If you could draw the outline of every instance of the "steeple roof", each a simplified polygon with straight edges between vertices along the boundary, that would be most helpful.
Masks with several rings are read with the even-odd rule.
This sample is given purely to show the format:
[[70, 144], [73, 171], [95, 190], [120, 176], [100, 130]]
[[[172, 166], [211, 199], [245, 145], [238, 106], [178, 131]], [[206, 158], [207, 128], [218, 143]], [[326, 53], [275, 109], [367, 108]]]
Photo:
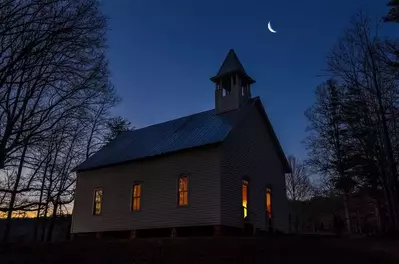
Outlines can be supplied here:
[[212, 77], [211, 80], [215, 82], [218, 79], [226, 75], [233, 73], [240, 73], [247, 78], [252, 83], [256, 82], [249, 76], [248, 76], [244, 68], [234, 50], [235, 49], [230, 49], [216, 76]]

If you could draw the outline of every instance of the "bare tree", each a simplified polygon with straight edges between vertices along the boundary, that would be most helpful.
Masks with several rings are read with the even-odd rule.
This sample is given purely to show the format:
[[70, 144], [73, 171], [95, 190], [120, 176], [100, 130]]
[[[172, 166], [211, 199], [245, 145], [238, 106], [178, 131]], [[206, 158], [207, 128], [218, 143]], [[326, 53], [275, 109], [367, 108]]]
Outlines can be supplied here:
[[350, 88], [357, 90], [356, 98], [365, 103], [365, 107], [359, 108], [359, 100], [357, 103], [358, 108], [353, 110], [352, 117], [361, 109], [363, 109], [362, 116], [368, 117], [369, 126], [368, 129], [374, 133], [369, 137], [379, 144], [375, 147], [371, 158], [378, 161], [378, 168], [380, 181], [384, 188], [390, 214], [392, 229], [397, 230], [398, 228], [398, 174], [397, 170], [398, 164], [397, 148], [398, 144], [397, 132], [398, 116], [398, 102], [397, 100], [399, 93], [397, 82], [397, 74], [392, 68], [392, 49], [388, 49], [390, 42], [381, 38], [378, 34], [378, 30], [382, 25], [377, 22], [377, 31], [371, 31], [371, 20], [361, 11], [353, 20], [350, 27], [345, 32], [338, 44], [334, 47], [328, 60], [328, 72], [341, 83]]
[[114, 139], [122, 132], [130, 131], [134, 128], [131, 125], [130, 121], [125, 118], [122, 118], [121, 116], [117, 116], [107, 120], [106, 125], [108, 131], [105, 135], [104, 139], [106, 143], [108, 143]]
[[305, 163], [301, 162], [297, 158], [293, 156], [289, 156], [288, 159], [292, 172], [286, 175], [286, 184], [287, 192], [289, 199], [295, 201], [309, 199], [312, 195], [312, 190], [313, 192], [312, 186], [307, 169]]
[[[98, 114], [103, 121], [109, 118], [109, 109], [117, 103], [118, 99], [108, 79], [108, 72], [105, 49], [106, 20], [99, 10], [98, 1], [92, 0], [68, 0], [52, 1], [19, 0], [15, 1], [1, 1], [0, 6], [0, 167], [4, 170], [2, 187], [0, 196], [7, 205], [0, 207], [0, 211], [6, 212], [9, 221], [15, 212], [30, 210], [36, 211], [37, 215], [46, 217], [50, 212], [55, 217], [59, 208], [73, 199], [74, 178], [71, 172], [72, 167], [81, 162], [101, 144], [93, 139], [93, 133], [88, 137], [88, 129], [97, 129], [101, 126], [105, 127], [105, 122], [92, 117]], [[2, 241], [7, 241], [11, 229], [8, 223]]]
[[302, 201], [306, 200], [311, 198], [313, 189], [305, 163], [301, 162], [297, 158], [293, 156], [289, 156], [288, 159], [292, 172], [286, 175], [286, 183], [287, 195], [290, 200], [291, 207], [291, 211], [290, 216], [293, 222], [295, 231], [299, 231], [299, 223], [303, 220], [298, 210]]
[[352, 192], [365, 192], [376, 200], [378, 210], [382, 193], [388, 209], [391, 230], [398, 231], [399, 193], [398, 179], [399, 151], [399, 90], [398, 81], [399, 74], [396, 62], [399, 54], [396, 41], [380, 37], [378, 33], [381, 26], [380, 22], [376, 23], [376, 30], [371, 30], [371, 20], [361, 11], [355, 17], [348, 28], [331, 51], [327, 59], [327, 75], [331, 80], [316, 89], [316, 101], [313, 107], [308, 110], [306, 114], [310, 123], [310, 134], [306, 141], [309, 152], [309, 167], [328, 177], [326, 182], [344, 195], [345, 215], [348, 227], [350, 218], [347, 205]]
[[310, 133], [306, 139], [305, 142], [309, 155], [307, 162], [308, 166], [315, 172], [327, 178], [332, 185], [342, 192], [345, 211], [346, 225], [349, 232], [350, 230], [350, 219], [348, 207], [349, 194], [352, 192], [355, 182], [350, 173], [351, 165], [348, 161], [351, 153], [350, 150], [349, 138], [343, 118], [343, 101], [345, 97], [343, 87], [339, 85], [334, 80], [329, 80], [316, 88], [316, 101], [314, 105], [307, 110], [305, 114], [309, 121], [308, 133]]
[[79, 113], [78, 109], [85, 105], [96, 104], [99, 96], [110, 89], [104, 51], [105, 45], [104, 39], [106, 23], [105, 19], [98, 9], [98, 3], [94, 0], [82, 0], [74, 1], [70, 0], [50, 1], [8, 1], [3, 5], [0, 27], [0, 102], [1, 109], [0, 116], [0, 168], [6, 166], [15, 151], [22, 148], [25, 142], [34, 140], [42, 135], [43, 131], [50, 129], [61, 119], [69, 115]]

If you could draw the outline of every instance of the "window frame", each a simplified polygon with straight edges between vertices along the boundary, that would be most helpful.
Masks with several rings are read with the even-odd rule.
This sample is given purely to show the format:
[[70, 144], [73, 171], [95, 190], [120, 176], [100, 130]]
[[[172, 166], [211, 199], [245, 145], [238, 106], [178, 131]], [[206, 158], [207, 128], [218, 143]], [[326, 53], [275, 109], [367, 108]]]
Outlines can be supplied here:
[[[143, 190], [142, 186], [142, 182], [140, 181], [136, 181], [131, 185], [131, 189], [130, 210], [132, 212], [140, 212], [142, 209], [142, 205], [141, 207], [142, 201], [142, 190]], [[140, 196], [136, 197], [134, 195], [134, 187], [136, 186], [140, 186]], [[134, 200], [135, 198], [139, 198], [139, 207], [138, 209], [134, 209]]]
[[[190, 182], [191, 182], [190, 178], [188, 174], [180, 174], [177, 178], [177, 207], [181, 208], [190, 207]], [[182, 179], [183, 178], [187, 178], [187, 190], [182, 192], [187, 192], [187, 204], [184, 204], [180, 205], [180, 179]]]
[[[273, 203], [273, 187], [271, 184], [267, 184], [265, 187], [265, 191], [264, 195], [265, 199], [265, 227], [267, 231], [268, 229], [271, 233], [274, 227], [274, 222]], [[270, 217], [269, 214], [267, 206], [267, 194], [270, 193]]]
[[[246, 176], [241, 179], [241, 199], [242, 219], [246, 221], [248, 221], [250, 217], [249, 216], [250, 195], [250, 181], [249, 177]], [[245, 182], [246, 188], [246, 194], [247, 198], [246, 213], [247, 214], [246, 217], [244, 213], [243, 198], [243, 188]]]
[[[265, 189], [265, 206], [266, 212], [268, 219], [273, 219], [273, 204], [272, 199], [273, 193], [273, 189], [271, 185], [267, 185]], [[270, 194], [270, 213], [269, 212], [268, 210], [267, 203], [267, 195]], [[268, 215], [270, 214], [270, 216]]]
[[[94, 189], [93, 194], [92, 211], [92, 215], [95, 216], [101, 216], [102, 214], [103, 208], [103, 204], [104, 188], [100, 187], [98, 187]], [[101, 191], [100, 207], [100, 211], [97, 215], [96, 210], [96, 193], [99, 191]]]

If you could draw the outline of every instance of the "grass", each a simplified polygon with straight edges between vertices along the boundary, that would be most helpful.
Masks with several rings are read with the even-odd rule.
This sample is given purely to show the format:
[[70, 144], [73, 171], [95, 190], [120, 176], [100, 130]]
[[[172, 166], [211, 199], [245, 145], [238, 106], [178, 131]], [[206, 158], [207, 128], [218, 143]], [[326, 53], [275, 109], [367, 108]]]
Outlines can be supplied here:
[[186, 238], [162, 239], [148, 239], [97, 241], [75, 241], [55, 243], [49, 243], [30, 245], [8, 245], [0, 248], [0, 263], [61, 263], [69, 264], [90, 263], [102, 264], [108, 263], [123, 264], [132, 263], [188, 263], [192, 264], [199, 263], [283, 263], [321, 263], [325, 264], [336, 263], [398, 263], [390, 251], [382, 250], [388, 247], [375, 247], [376, 243], [368, 240], [338, 239], [338, 238], [303, 236], [280, 236], [282, 237], [260, 238]]

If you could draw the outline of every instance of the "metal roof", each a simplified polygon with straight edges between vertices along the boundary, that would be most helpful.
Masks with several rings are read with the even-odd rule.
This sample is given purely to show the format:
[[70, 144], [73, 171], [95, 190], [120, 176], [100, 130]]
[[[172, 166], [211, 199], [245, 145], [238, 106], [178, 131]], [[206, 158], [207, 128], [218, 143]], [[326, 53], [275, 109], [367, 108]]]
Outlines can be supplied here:
[[233, 127], [238, 120], [240, 110], [231, 111], [224, 114], [217, 115], [214, 110], [210, 110], [158, 124], [135, 130], [122, 133], [112, 141], [80, 165], [73, 170], [79, 171], [112, 165], [135, 160], [169, 153], [177, 151], [220, 142], [224, 140]]
[[210, 110], [146, 127], [139, 129], [122, 133], [96, 153], [73, 170], [80, 171], [109, 166], [140, 159], [162, 155], [178, 151], [222, 142], [233, 128], [248, 114], [247, 108], [255, 106], [264, 118], [267, 127], [278, 154], [283, 163], [286, 173], [292, 172], [290, 167], [276, 135], [268, 118], [262, 103], [259, 97], [255, 97], [248, 101], [247, 104], [239, 109], [220, 114], [216, 114], [215, 110]]
[[227, 75], [231, 73], [237, 72], [240, 73], [247, 78], [250, 82], [250, 83], [254, 83], [255, 82], [246, 72], [244, 68], [234, 50], [235, 49], [230, 49], [218, 72], [217, 75], [211, 78], [212, 81], [215, 82], [220, 78]]

